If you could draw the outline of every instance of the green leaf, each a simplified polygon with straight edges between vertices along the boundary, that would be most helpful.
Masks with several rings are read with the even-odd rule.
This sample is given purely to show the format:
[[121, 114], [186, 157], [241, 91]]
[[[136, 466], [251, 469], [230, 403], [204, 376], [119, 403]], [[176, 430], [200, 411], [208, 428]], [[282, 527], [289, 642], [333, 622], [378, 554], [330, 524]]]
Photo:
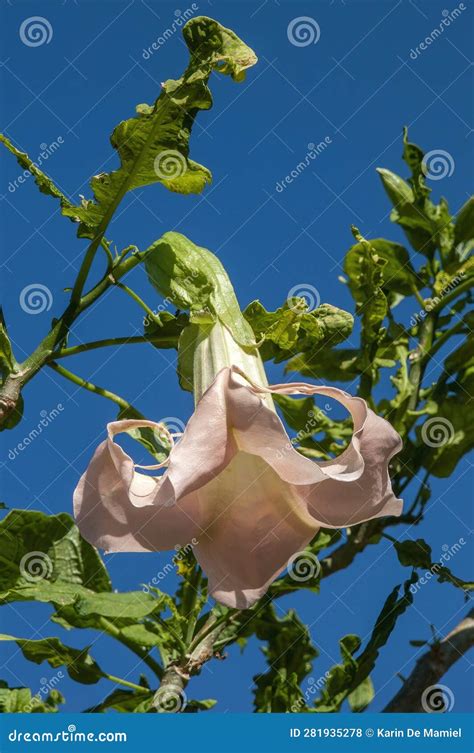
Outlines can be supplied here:
[[120, 160], [120, 167], [114, 171], [97, 175], [90, 180], [94, 199], [83, 199], [79, 206], [63, 207], [63, 213], [80, 221], [79, 236], [93, 238], [100, 234], [110, 219], [123, 196], [131, 190], [155, 183], [161, 183], [169, 190], [183, 194], [200, 193], [211, 180], [211, 173], [207, 168], [189, 159], [189, 141], [195, 117], [199, 110], [209, 110], [212, 106], [212, 97], [207, 83], [213, 71], [229, 75], [236, 81], [243, 80], [246, 69], [256, 63], [256, 55], [234, 33], [210, 18], [196, 17], [183, 26], [183, 35], [190, 53], [190, 61], [181, 79], [164, 81], [160, 95], [153, 106], [142, 104], [137, 107], [137, 115], [119, 124], [112, 133], [111, 144], [117, 150]]
[[166, 311], [161, 311], [156, 315], [155, 320], [151, 321], [149, 317], [145, 317], [144, 328], [144, 332], [145, 336], [150, 338], [150, 342], [158, 349], [178, 348], [178, 344], [179, 336], [189, 323], [189, 318], [186, 314], [182, 313], [175, 316]]
[[302, 623], [294, 610], [290, 611], [280, 619], [276, 614], [274, 607], [269, 604], [259, 611], [254, 626], [256, 637], [266, 643], [262, 649], [269, 667], [267, 672], [254, 677], [255, 687], [254, 707], [257, 712], [285, 712], [293, 710], [300, 710], [305, 706], [299, 684], [311, 670], [313, 659], [319, 654], [314, 646], [307, 626]]
[[257, 300], [249, 304], [243, 313], [253, 330], [257, 341], [264, 339], [273, 343], [278, 349], [287, 350], [295, 346], [298, 338], [302, 315], [305, 313], [305, 309], [304, 304], [300, 306], [297, 301], [290, 307], [288, 302], [285, 302], [284, 306], [273, 312], [268, 312], [260, 302]]
[[385, 646], [399, 618], [413, 602], [413, 597], [410, 588], [417, 578], [414, 573], [411, 578], [403, 583], [403, 593], [399, 596], [400, 586], [396, 586], [386, 600], [377, 620], [367, 645], [358, 657], [353, 656], [360, 644], [360, 639], [353, 635], [345, 636], [340, 642], [341, 653], [343, 658], [343, 663], [335, 666], [329, 671], [326, 683], [320, 698], [315, 704], [317, 712], [334, 712], [339, 710], [344, 700], [356, 691], [362, 683], [363, 687], [361, 693], [366, 696], [370, 690], [367, 684], [367, 679], [373, 670], [381, 648]]
[[[296, 446], [302, 454], [311, 457], [316, 457], [326, 460], [335, 455], [340, 454], [352, 437], [353, 429], [351, 419], [332, 421], [327, 414], [332, 408], [327, 402], [320, 408], [312, 397], [304, 398], [294, 398], [283, 395], [275, 395], [274, 400], [281, 409], [285, 422], [298, 433], [296, 437], [291, 439], [292, 444]], [[314, 435], [318, 435], [318, 441], [311, 439]]]
[[143, 591], [134, 591], [121, 593], [113, 592], [112, 593], [82, 594], [78, 597], [74, 605], [76, 611], [78, 615], [83, 616], [96, 615], [111, 618], [125, 618], [133, 620], [138, 620], [159, 610], [162, 605], [161, 600], [155, 598], [150, 594]]
[[32, 640], [17, 638], [8, 635], [0, 634], [0, 641], [14, 641], [21, 650], [26, 659], [39, 664], [46, 660], [53, 669], [61, 666], [65, 666], [71, 678], [77, 682], [85, 684], [94, 684], [105, 676], [101, 669], [88, 652], [88, 647], [81, 649], [76, 649], [65, 645], [56, 637]]
[[404, 566], [409, 566], [425, 570], [437, 576], [439, 582], [448, 582], [455, 586], [465, 591], [469, 591], [474, 589], [474, 583], [461, 580], [452, 574], [452, 572], [443, 563], [451, 558], [451, 555], [447, 556], [447, 552], [443, 552], [438, 562], [432, 563], [432, 551], [430, 546], [422, 539], [408, 540], [394, 543], [400, 563]]
[[[155, 428], [149, 427], [143, 427], [139, 428], [129, 429], [124, 432], [140, 443], [150, 454], [154, 458], [156, 463], [161, 463], [168, 457], [171, 447], [171, 445], [166, 435]], [[143, 420], [143, 415], [132, 406], [120, 409], [116, 420], [133, 419]]]
[[360, 373], [360, 367], [358, 361], [360, 354], [360, 350], [353, 348], [347, 348], [335, 349], [321, 348], [316, 351], [316, 353], [308, 352], [297, 355], [287, 362], [285, 372], [298, 372], [305, 376], [309, 376], [316, 379], [324, 379], [330, 381], [353, 381]]
[[31, 510], [11, 510], [0, 523], [0, 598], [4, 603], [17, 600], [35, 600], [63, 604], [71, 603], [79, 592], [88, 590], [111, 591], [111, 584], [108, 574], [96, 550], [82, 538], [72, 519], [66, 513], [50, 516]]
[[423, 200], [431, 194], [431, 189], [426, 186], [425, 174], [426, 168], [424, 164], [424, 151], [417, 145], [408, 141], [408, 130], [405, 126], [403, 130], [403, 158], [412, 173], [409, 182], [412, 187], [415, 200], [419, 200], [422, 206]]
[[123, 713], [141, 713], [154, 712], [153, 702], [155, 691], [151, 690], [147, 693], [117, 688], [99, 704], [86, 709], [84, 713], [102, 713], [111, 710]]
[[466, 408], [466, 400], [474, 388], [474, 374], [468, 370], [465, 374], [459, 376], [436, 402], [435, 414], [431, 418], [427, 418], [416, 428], [416, 433], [419, 444], [423, 448], [422, 465], [433, 475], [440, 478], [445, 478], [451, 475], [459, 462], [474, 446], [474, 423], [471, 419], [470, 412]]
[[359, 712], [364, 711], [366, 707], [370, 704], [375, 696], [375, 693], [371, 677], [366, 677], [353, 692], [348, 695], [348, 700], [351, 710], [356, 713]]
[[[411, 264], [409, 254], [405, 247], [382, 238], [370, 239], [370, 245], [376, 255], [386, 262], [381, 268], [382, 276], [381, 286], [385, 290], [405, 296], [413, 295], [413, 290], [420, 287], [420, 282]], [[359, 276], [363, 272], [361, 268], [364, 260], [364, 249], [361, 243], [356, 243], [348, 252], [345, 258], [345, 271], [351, 280]]]
[[427, 167], [424, 163], [424, 153], [418, 146], [409, 142], [407, 130], [404, 129], [403, 141], [404, 145], [403, 156], [412, 173], [408, 183], [391, 171], [381, 168], [377, 169], [385, 189], [394, 207], [391, 213], [391, 220], [401, 226], [414, 249], [430, 257], [438, 246], [443, 257], [446, 259], [452, 248], [454, 237], [454, 228], [446, 201], [442, 198], [437, 206], [429, 199], [430, 189], [426, 186], [425, 175]]
[[384, 278], [383, 270], [387, 263], [386, 259], [379, 255], [372, 243], [363, 238], [357, 229], [353, 227], [353, 232], [358, 242], [357, 246], [351, 248], [345, 258], [344, 269], [349, 278], [349, 286], [356, 305], [357, 314], [361, 317], [362, 331], [362, 338], [366, 343], [379, 342], [383, 336], [384, 332], [381, 326], [388, 310], [387, 299], [382, 289]]
[[418, 539], [414, 541], [409, 540], [402, 542], [395, 542], [394, 544], [400, 563], [404, 566], [408, 566], [419, 567], [429, 569], [431, 565], [431, 549], [427, 543], [422, 539]]
[[201, 700], [195, 700], [187, 701], [186, 705], [184, 709], [184, 713], [196, 713], [200, 711], [206, 711], [212, 708], [217, 704], [217, 700], [213, 699], [203, 699]]
[[408, 239], [415, 250], [428, 254], [434, 250], [430, 223], [416, 207], [414, 193], [410, 186], [398, 175], [385, 168], [376, 168], [388, 196], [394, 207], [390, 215], [390, 219], [402, 227]]
[[464, 259], [474, 247], [474, 196], [471, 196], [460, 210], [456, 218], [454, 230], [454, 242], [458, 250], [459, 258]]
[[16, 157], [17, 161], [22, 168], [29, 171], [33, 176], [36, 183], [41, 193], [51, 196], [59, 200], [64, 215], [68, 214], [72, 221], [79, 221], [72, 215], [74, 205], [54, 183], [30, 158], [26, 153], [21, 151], [16, 148], [7, 136], [0, 134], [0, 142]]
[[25, 687], [13, 688], [9, 688], [6, 682], [0, 680], [0, 713], [54, 713], [58, 711], [58, 705], [64, 703], [64, 699], [61, 693], [54, 689], [49, 692], [47, 696], [43, 696], [39, 693], [33, 694], [31, 690]]
[[1, 307], [0, 308], [0, 376], [4, 377], [11, 373], [16, 368], [16, 360], [13, 354], [12, 348], [5, 324]]
[[251, 326], [259, 345], [260, 353], [264, 360], [274, 359], [278, 363], [292, 355], [303, 352], [314, 352], [315, 347], [319, 344], [318, 353], [323, 349], [343, 341], [350, 335], [353, 327], [353, 316], [347, 312], [329, 304], [322, 304], [310, 312], [304, 298], [294, 298], [285, 302], [283, 306], [274, 311], [267, 311], [258, 300], [251, 302], [244, 311], [244, 316]]
[[165, 298], [181, 309], [191, 310], [191, 323], [203, 323], [203, 316], [207, 316], [207, 320], [210, 324], [216, 316], [232, 334], [237, 343], [243, 346], [254, 347], [255, 341], [251, 329], [243, 317], [234, 290], [227, 274], [219, 259], [208, 250], [195, 244], [183, 235], [175, 232], [167, 232], [145, 252], [145, 266], [151, 283]]
[[461, 208], [458, 213], [455, 223], [455, 243], [467, 242], [474, 239], [474, 196], [471, 196]]

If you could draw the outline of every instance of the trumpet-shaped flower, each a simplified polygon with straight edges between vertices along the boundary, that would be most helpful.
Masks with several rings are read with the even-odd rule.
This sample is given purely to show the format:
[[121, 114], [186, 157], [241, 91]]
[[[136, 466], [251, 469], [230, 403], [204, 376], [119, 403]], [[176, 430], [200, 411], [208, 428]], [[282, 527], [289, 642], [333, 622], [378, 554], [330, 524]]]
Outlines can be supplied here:
[[[308, 544], [320, 528], [343, 528], [381, 516], [400, 514], [402, 504], [392, 492], [387, 463], [402, 445], [398, 434], [362, 400], [336, 388], [316, 386], [300, 382], [267, 386], [259, 354], [247, 355], [222, 324], [216, 323], [199, 342], [194, 353], [194, 374], [197, 405], [180, 440], [174, 445], [165, 464], [166, 469], [160, 477], [143, 474], [115, 440], [116, 434], [146, 426], [164, 432], [164, 426], [149, 421], [123, 420], [108, 424], [108, 437], [99, 447], [75, 491], [74, 502], [77, 523], [86, 539], [107, 551], [138, 552], [173, 549], [198, 540], [193, 552], [209, 578], [209, 591], [221, 604], [242, 609], [251, 606], [266, 590], [271, 582], [286, 568], [290, 558]], [[271, 394], [322, 395], [338, 400], [352, 415], [354, 430], [351, 443], [339, 457], [319, 464], [297, 452], [274, 408]]]

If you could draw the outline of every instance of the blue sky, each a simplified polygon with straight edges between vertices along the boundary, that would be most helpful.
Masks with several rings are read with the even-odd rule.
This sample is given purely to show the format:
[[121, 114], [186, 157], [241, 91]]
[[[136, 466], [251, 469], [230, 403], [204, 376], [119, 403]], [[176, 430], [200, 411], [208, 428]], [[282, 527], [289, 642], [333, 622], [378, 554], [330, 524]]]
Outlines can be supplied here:
[[[170, 194], [159, 184], [127, 195], [108, 235], [121, 248], [133, 242], [142, 250], [168, 230], [177, 229], [218, 254], [228, 271], [242, 306], [258, 296], [268, 309], [281, 305], [294, 285], [311, 283], [324, 301], [353, 311], [348, 290], [339, 282], [344, 255], [352, 241], [349, 225], [356, 224], [366, 236], [404, 240], [389, 218], [389, 205], [374, 168], [380, 165], [405, 174], [401, 156], [401, 128], [407, 123], [411, 139], [428, 150], [445, 149], [454, 161], [453, 175], [433, 184], [434, 196], [447, 195], [453, 213], [466, 201], [472, 176], [472, 79], [469, 69], [473, 12], [467, 1], [461, 15], [425, 51], [409, 56], [455, 6], [435, 1], [311, 2], [198, 2], [198, 14], [210, 15], [236, 31], [257, 53], [260, 61], [240, 86], [225, 77], [212, 76], [213, 110], [200, 114], [191, 142], [191, 157], [213, 170], [213, 184], [201, 197]], [[161, 80], [180, 77], [187, 61], [186, 50], [179, 31], [147, 59], [142, 53], [174, 22], [176, 6], [168, 2], [67, 2], [2, 2], [0, 87], [1, 129], [34, 159], [55, 140], [61, 144], [48, 160], [46, 170], [69, 196], [89, 195], [88, 177], [117, 165], [108, 137], [116, 124], [131, 115], [136, 104], [155, 100]], [[71, 512], [71, 493], [116, 410], [112, 403], [77, 389], [47, 369], [25, 389], [25, 418], [18, 428], [2, 435], [2, 498], [9, 507], [30, 507], [50, 513]], [[1, 153], [2, 300], [18, 359], [27, 355], [47, 330], [51, 316], [61, 313], [85, 248], [71, 223], [60, 217], [53, 200], [39, 194], [31, 178], [13, 191], [8, 187], [21, 172], [11, 155]], [[409, 574], [398, 564], [388, 541], [361, 554], [352, 568], [325, 581], [318, 596], [303, 593], [280, 600], [281, 609], [297, 608], [321, 653], [311, 675], [318, 679], [339, 658], [337, 640], [350, 631], [366, 638], [389, 591]], [[178, 389], [173, 352], [139, 345], [84, 354], [66, 363], [79, 374], [126, 397], [151, 419], [173, 416], [185, 422], [192, 409], [191, 397]], [[444, 634], [459, 621], [465, 610], [462, 593], [449, 586], [430, 583], [421, 589], [412, 608], [400, 621], [373, 674], [377, 695], [372, 710], [381, 709], [400, 687], [395, 673], [409, 674], [417, 654], [407, 641], [431, 636], [430, 623]], [[85, 631], [68, 634], [48, 622], [49, 607], [21, 603], [1, 609], [1, 631], [32, 638], [57, 634], [76, 647], [94, 641], [93, 655], [106, 670], [137, 680], [136, 659], [107, 639]], [[438, 558], [444, 546], [469, 537], [469, 464], [465, 458], [451, 478], [433, 482], [432, 508], [425, 522], [407, 535], [425, 536]], [[252, 642], [240, 659], [232, 648], [227, 661], [208, 664], [189, 690], [193, 698], [218, 697], [218, 711], [250, 711], [252, 676], [265, 667], [257, 642]], [[141, 311], [119, 290], [108, 293], [76, 326], [69, 344], [141, 332]], [[116, 589], [134, 589], [151, 580], [169, 559], [168, 553], [140, 555], [112, 555], [106, 558]], [[2, 677], [12, 685], [25, 684], [36, 690], [40, 680], [54, 671], [28, 663], [11, 646], [4, 646]], [[466, 656], [443, 679], [455, 694], [455, 711], [467, 711], [472, 680]], [[103, 699], [110, 685], [77, 686], [67, 678], [60, 685], [72, 712]], [[53, 33], [49, 43], [34, 47], [23, 44], [18, 30], [25, 19], [39, 15], [47, 19]], [[35, 316], [20, 307], [19, 295], [27, 285], [40, 283], [50, 289], [51, 309]], [[306, 15], [319, 26], [319, 41], [305, 46], [290, 44], [287, 32], [290, 21]], [[40, 422], [42, 410], [49, 412], [60, 403], [64, 408], [40, 438], [11, 461], [7, 454]], [[280, 192], [275, 187], [307, 155], [308, 145], [326, 140], [327, 147], [293, 183]], [[127, 280], [154, 308], [160, 301], [139, 268]], [[467, 578], [470, 558], [465, 545], [452, 564], [453, 572]], [[176, 579], [169, 575], [162, 588], [173, 593]], [[282, 377], [280, 368], [270, 367], [271, 379]], [[435, 363], [428, 376], [434, 380], [439, 372]], [[414, 311], [400, 309], [407, 322]]]

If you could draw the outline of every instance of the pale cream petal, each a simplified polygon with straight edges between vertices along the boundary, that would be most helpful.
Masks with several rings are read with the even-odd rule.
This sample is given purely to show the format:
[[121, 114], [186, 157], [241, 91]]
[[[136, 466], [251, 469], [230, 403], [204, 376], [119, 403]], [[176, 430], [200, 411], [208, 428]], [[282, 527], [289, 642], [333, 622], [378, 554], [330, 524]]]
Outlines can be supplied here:
[[132, 459], [112, 440], [115, 434], [137, 426], [156, 426], [150, 422], [118, 421], [108, 425], [109, 438], [99, 445], [86, 471], [81, 478], [74, 493], [74, 514], [82, 535], [93, 544], [108, 551], [153, 551], [170, 549], [185, 545], [200, 532], [199, 519], [199, 506], [191, 496], [177, 505], [165, 506], [156, 502], [158, 489], [167, 483], [165, 479], [148, 476], [136, 471]]
[[318, 526], [295, 489], [281, 481], [273, 469], [262, 459], [240, 451], [215, 480], [210, 482], [196, 493], [205, 511], [207, 522], [204, 533], [199, 534], [195, 553], [209, 579], [209, 590], [212, 596], [225, 605], [241, 609], [248, 608], [267, 590], [269, 584], [285, 569], [292, 554], [304, 548], [317, 532]]

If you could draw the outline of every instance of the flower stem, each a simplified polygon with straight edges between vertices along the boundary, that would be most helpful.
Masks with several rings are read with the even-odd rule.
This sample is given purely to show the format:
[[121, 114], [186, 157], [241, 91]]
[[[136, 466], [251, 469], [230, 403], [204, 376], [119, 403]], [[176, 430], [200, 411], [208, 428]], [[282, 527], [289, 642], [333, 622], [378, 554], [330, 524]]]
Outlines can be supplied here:
[[[124, 399], [109, 390], [98, 386], [86, 380], [54, 362], [51, 362], [47, 365], [53, 370], [80, 387], [106, 398], [117, 404], [121, 409], [128, 409], [132, 408], [131, 404]], [[144, 416], [140, 414], [137, 418], [144, 418]], [[140, 412], [136, 411], [137, 415]]]
[[104, 677], [112, 682], [116, 683], [140, 692], [146, 693], [150, 692], [148, 688], [144, 687], [128, 681], [124, 679], [108, 673], [104, 672], [103, 675]]
[[161, 322], [159, 318], [147, 304], [130, 288], [123, 283], [117, 282], [115, 286], [122, 290], [128, 295], [147, 313], [147, 317], [153, 322], [161, 326]]

